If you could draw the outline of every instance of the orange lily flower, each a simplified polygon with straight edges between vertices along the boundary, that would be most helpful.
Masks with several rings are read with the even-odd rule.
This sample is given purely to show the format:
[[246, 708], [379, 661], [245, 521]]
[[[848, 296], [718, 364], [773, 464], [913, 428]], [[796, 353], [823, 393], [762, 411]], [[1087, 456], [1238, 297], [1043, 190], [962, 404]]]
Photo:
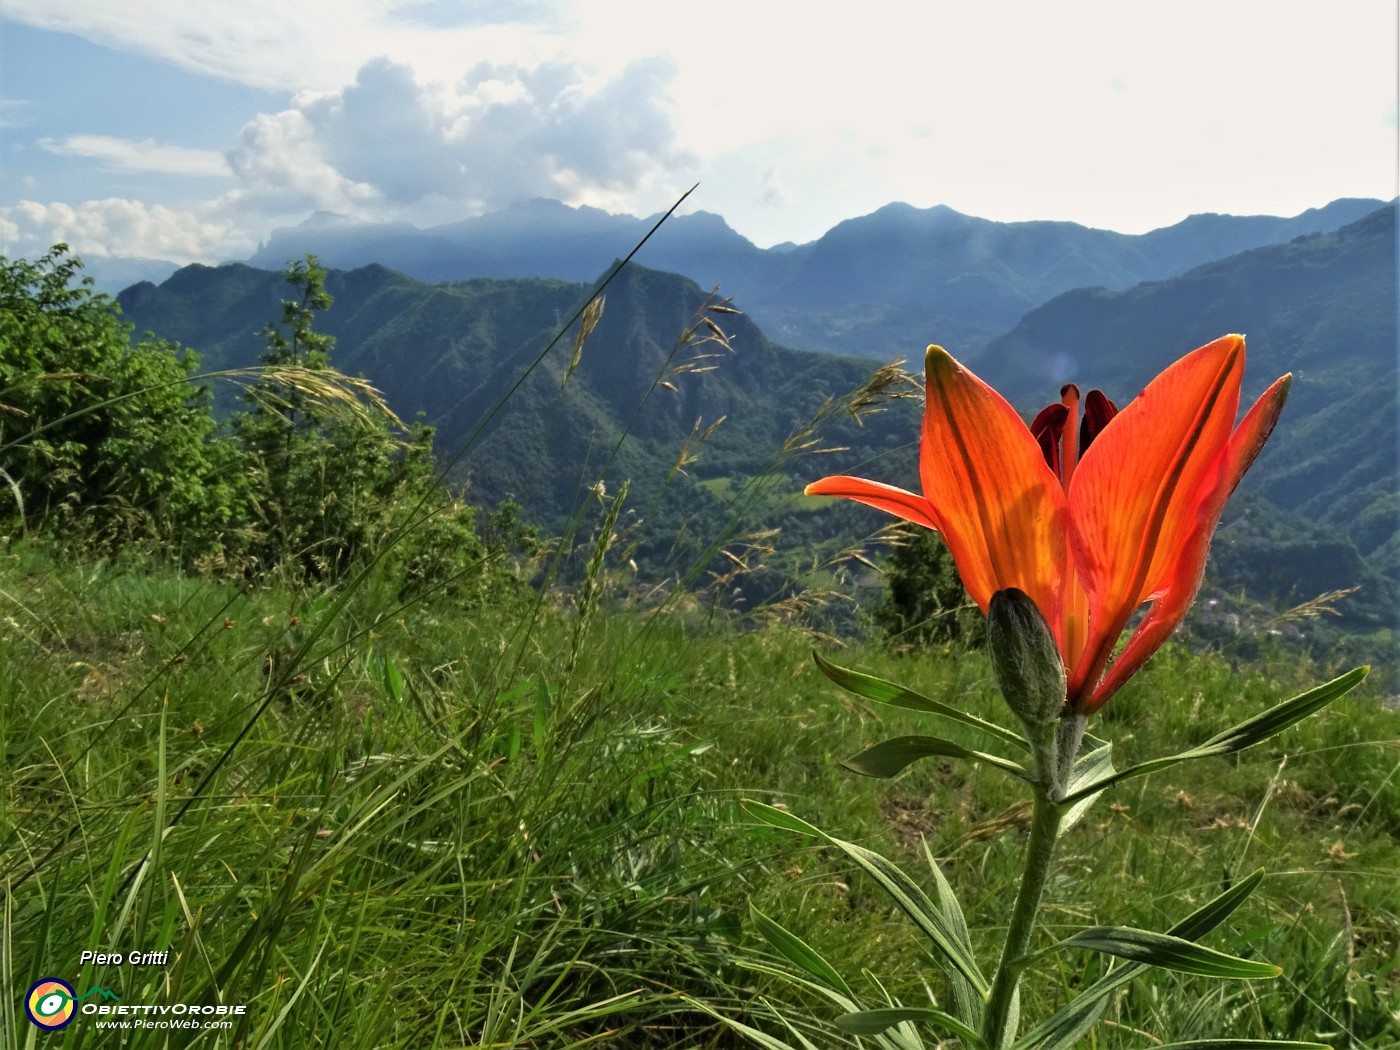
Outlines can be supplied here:
[[[1235, 425], [1245, 361], [1244, 339], [1232, 334], [1199, 348], [1171, 365], [1120, 411], [1096, 390], [1085, 397], [1082, 425], [1078, 387], [1065, 386], [1060, 404], [1045, 409], [1029, 428], [1003, 397], [936, 345], [926, 355], [926, 400], [920, 455], [922, 495], [857, 477], [831, 476], [808, 485], [806, 493], [854, 499], [941, 532], [969, 594], [985, 614], [994, 592], [1015, 586], [1030, 596], [1049, 623], [1067, 671], [1067, 709], [1082, 713], [1094, 712], [1155, 652], [1181, 622], [1199, 587], [1211, 538], [1227, 499], [1268, 438], [1286, 399], [1291, 374], [1277, 380]], [[1146, 603], [1151, 605], [1116, 658], [1113, 653], [1133, 614]]]

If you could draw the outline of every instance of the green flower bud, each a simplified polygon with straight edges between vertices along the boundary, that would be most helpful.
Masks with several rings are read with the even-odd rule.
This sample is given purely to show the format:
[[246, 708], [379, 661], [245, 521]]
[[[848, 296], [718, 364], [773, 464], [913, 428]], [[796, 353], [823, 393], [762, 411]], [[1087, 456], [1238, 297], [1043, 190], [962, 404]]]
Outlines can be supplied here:
[[1011, 588], [995, 592], [990, 601], [987, 620], [987, 641], [999, 687], [1009, 706], [1025, 726], [1031, 739], [1038, 741], [1060, 716], [1066, 701], [1066, 675], [1061, 656], [1047, 622], [1031, 598], [1019, 589]]

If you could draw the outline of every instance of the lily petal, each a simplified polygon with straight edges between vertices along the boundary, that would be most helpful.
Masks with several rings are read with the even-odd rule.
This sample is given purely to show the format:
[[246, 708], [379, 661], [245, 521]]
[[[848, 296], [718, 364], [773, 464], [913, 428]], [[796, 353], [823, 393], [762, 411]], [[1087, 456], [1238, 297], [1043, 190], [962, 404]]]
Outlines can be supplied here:
[[940, 347], [929, 346], [926, 357], [926, 402], [920, 459], [923, 494], [939, 518], [941, 532], [970, 596], [985, 613], [995, 591], [1016, 587], [1028, 594], [1049, 622], [1064, 652], [1064, 579], [1069, 566], [1067, 506], [1062, 486], [1045, 462], [1039, 444], [1017, 412], [1000, 395]]
[[1113, 695], [1172, 634], [1194, 601], [1205, 565], [1209, 544], [1227, 500], [1271, 434], [1284, 405], [1292, 379], [1290, 374], [1281, 377], [1256, 401], [1231, 437], [1210, 492], [1201, 499], [1193, 533], [1181, 547], [1179, 556], [1163, 579], [1156, 581], [1146, 599], [1153, 601], [1150, 610], [1083, 707], [1089, 712], [1096, 710]]
[[1070, 486], [1069, 501], [1075, 554], [1090, 601], [1090, 637], [1069, 688], [1072, 700], [1094, 689], [1126, 624], [1137, 608], [1194, 558], [1190, 548], [1209, 541], [1209, 530], [1200, 528], [1206, 497], [1215, 490], [1235, 419], [1244, 364], [1244, 340], [1238, 336], [1226, 336], [1190, 353], [1163, 372], [1108, 424], [1086, 454]]
[[837, 475], [824, 478], [810, 484], [804, 490], [805, 495], [821, 495], [852, 499], [937, 531], [940, 527], [934, 509], [924, 497], [898, 487], [851, 476]]

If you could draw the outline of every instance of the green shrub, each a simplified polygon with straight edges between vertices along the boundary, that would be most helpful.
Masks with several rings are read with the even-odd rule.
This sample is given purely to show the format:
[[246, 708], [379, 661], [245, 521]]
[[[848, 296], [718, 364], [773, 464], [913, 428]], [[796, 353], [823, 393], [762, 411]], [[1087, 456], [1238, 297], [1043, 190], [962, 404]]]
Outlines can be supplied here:
[[199, 356], [164, 340], [148, 339], [132, 344], [116, 303], [93, 290], [91, 279], [74, 282], [82, 263], [60, 243], [37, 261], [0, 259], [0, 482], [0, 517], [69, 536], [83, 543], [96, 539], [104, 545], [172, 536], [212, 536], [234, 524], [238, 484], [234, 449], [216, 438], [207, 389], [189, 381], [198, 368]]

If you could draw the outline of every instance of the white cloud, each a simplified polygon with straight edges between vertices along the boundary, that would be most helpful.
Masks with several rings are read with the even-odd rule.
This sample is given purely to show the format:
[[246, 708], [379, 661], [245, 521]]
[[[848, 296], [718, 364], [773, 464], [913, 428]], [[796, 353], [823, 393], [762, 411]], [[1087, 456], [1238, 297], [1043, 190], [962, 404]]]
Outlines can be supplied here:
[[330, 92], [302, 91], [285, 111], [258, 114], [242, 128], [226, 154], [103, 135], [80, 135], [39, 141], [47, 153], [99, 162], [106, 170], [195, 176], [232, 175], [238, 185], [219, 196], [180, 208], [112, 197], [77, 203], [23, 201], [0, 210], [7, 251], [26, 255], [63, 240], [82, 254], [201, 261], [245, 255], [275, 226], [298, 223], [313, 211], [326, 211], [365, 221], [443, 222], [536, 196], [648, 214], [690, 176], [695, 161], [676, 141], [665, 92], [675, 69], [667, 59], [639, 59], [612, 76], [602, 76], [577, 63], [554, 59], [535, 66], [479, 64], [452, 83], [423, 82], [407, 67], [382, 58], [367, 62], [349, 86]]
[[177, 4], [152, 0], [63, 0], [4, 0], [3, 17], [33, 27], [74, 34], [93, 43], [154, 58], [190, 72], [290, 94], [307, 89], [330, 90], [349, 81], [369, 57], [387, 53], [441, 78], [461, 71], [464, 55], [491, 56], [534, 63], [559, 51], [561, 44], [548, 29], [524, 25], [525, 18], [547, 26], [554, 3], [494, 4], [477, 18], [450, 20], [442, 17], [447, 5], [401, 0], [260, 0], [182, 0]]
[[163, 259], [178, 262], [203, 261], [221, 256], [229, 246], [245, 252], [252, 246], [242, 243], [231, 221], [212, 221], [191, 211], [118, 198], [87, 201], [75, 207], [64, 203], [43, 204], [25, 199], [14, 206], [0, 207], [0, 235], [5, 239], [7, 254], [34, 255], [61, 241], [70, 244], [82, 255]]
[[780, 164], [774, 163], [764, 168], [755, 199], [757, 203], [770, 208], [778, 208], [788, 205], [791, 201], [791, 192], [785, 182]]
[[30, 118], [29, 112], [33, 104], [31, 100], [0, 97], [0, 129], [8, 129], [21, 127], [28, 123]]
[[106, 135], [85, 134], [70, 136], [61, 140], [43, 138], [39, 140], [40, 147], [55, 155], [98, 160], [106, 170], [125, 173], [153, 173], [195, 176], [229, 176], [231, 172], [228, 162], [218, 151], [157, 144], [153, 139], [135, 140]]
[[461, 215], [535, 196], [557, 197], [569, 203], [602, 206], [620, 201], [644, 211], [655, 210], [636, 196], [641, 188], [683, 182], [695, 160], [677, 143], [665, 93], [674, 68], [667, 59], [640, 59], [611, 77], [600, 77], [577, 63], [553, 60], [534, 67], [480, 64], [454, 83], [422, 83], [409, 67], [381, 58], [367, 62], [351, 85], [337, 92], [301, 94], [288, 111], [261, 115], [245, 127], [227, 159], [250, 193], [354, 215], [376, 210], [383, 217], [411, 217], [455, 202]]
[[[292, 59], [298, 48], [308, 55], [318, 21], [330, 35], [340, 23], [327, 0], [307, 0], [294, 4], [245, 2], [234, 5], [213, 0], [190, 0], [177, 4], [112, 3], [107, 0], [72, 0], [59, 4], [43, 0], [5, 0], [4, 17], [38, 28], [73, 34], [97, 44], [162, 60], [191, 72], [222, 77], [259, 88], [294, 89]], [[307, 63], [311, 67], [335, 64], [323, 51], [318, 61]]]
[[262, 210], [292, 213], [313, 210], [329, 210], [356, 216], [380, 203], [380, 196], [372, 186], [344, 177], [326, 158], [324, 144], [303, 111], [295, 108], [276, 114], [260, 114], [242, 128], [234, 148], [227, 153], [228, 163], [243, 185], [235, 194], [237, 202]]

